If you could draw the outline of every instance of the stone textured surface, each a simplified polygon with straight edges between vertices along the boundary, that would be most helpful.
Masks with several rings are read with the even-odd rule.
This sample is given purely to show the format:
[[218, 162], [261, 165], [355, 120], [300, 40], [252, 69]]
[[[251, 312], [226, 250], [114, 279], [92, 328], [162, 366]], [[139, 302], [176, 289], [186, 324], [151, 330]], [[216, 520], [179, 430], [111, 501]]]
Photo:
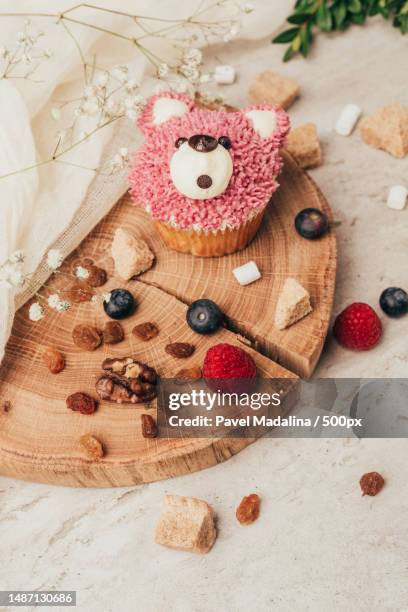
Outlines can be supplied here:
[[[406, 440], [324, 440], [264, 439], [218, 467], [179, 479], [126, 490], [74, 490], [0, 479], [1, 588], [78, 589], [78, 609], [90, 612], [117, 610], [238, 611], [249, 609], [268, 610], [401, 610], [407, 607], [408, 508]], [[259, 71], [270, 68], [300, 81], [301, 97], [289, 110], [295, 127], [307, 121], [316, 122], [323, 149], [324, 165], [310, 172], [332, 205], [337, 219], [340, 257], [336, 313], [351, 301], [364, 300], [376, 306], [381, 290], [390, 285], [407, 285], [408, 211], [391, 211], [385, 204], [389, 185], [407, 183], [408, 158], [400, 160], [364, 145], [357, 132], [345, 139], [332, 131], [339, 112], [348, 101], [358, 103], [367, 114], [395, 100], [408, 104], [404, 61], [408, 40], [380, 19], [363, 28], [354, 28], [343, 34], [319, 38], [310, 59], [281, 64], [282, 47], [272, 46], [268, 42], [235, 43], [214, 50], [219, 62], [235, 65], [239, 76], [235, 84], [222, 90], [233, 104], [244, 104], [248, 81]], [[154, 532], [165, 493], [196, 496], [208, 501], [217, 512], [219, 536], [213, 550], [204, 558], [163, 549], [154, 544]], [[384, 318], [385, 330], [383, 341], [375, 350], [362, 355], [348, 352], [329, 340], [317, 373], [323, 376], [406, 376], [408, 361], [408, 319], [392, 321]], [[233, 512], [243, 495], [253, 492], [262, 495], [261, 518], [252, 527], [240, 527]], [[377, 498], [361, 498], [358, 481], [363, 472], [379, 470], [388, 482]]]

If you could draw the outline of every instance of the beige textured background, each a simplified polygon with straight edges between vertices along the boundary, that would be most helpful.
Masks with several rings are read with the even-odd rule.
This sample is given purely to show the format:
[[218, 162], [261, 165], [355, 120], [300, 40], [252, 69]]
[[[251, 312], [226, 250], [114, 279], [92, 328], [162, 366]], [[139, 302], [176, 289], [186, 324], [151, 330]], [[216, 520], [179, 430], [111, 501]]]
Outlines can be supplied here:
[[[278, 610], [357, 611], [406, 610], [408, 603], [407, 571], [408, 557], [408, 489], [407, 440], [292, 440], [264, 439], [219, 467], [184, 478], [126, 490], [70, 490], [0, 479], [1, 588], [78, 589], [79, 609], [88, 612], [146, 610], [209, 611]], [[232, 103], [245, 104], [246, 83], [261, 69], [273, 68], [299, 79], [303, 97], [290, 109], [294, 125], [315, 120], [323, 143], [325, 164], [312, 173], [332, 205], [340, 225], [338, 229], [340, 259], [336, 311], [352, 300], [365, 300], [375, 305], [382, 289], [392, 283], [408, 287], [408, 211], [394, 212], [384, 206], [389, 185], [407, 181], [408, 159], [399, 161], [363, 145], [356, 133], [349, 139], [334, 135], [331, 127], [344, 103], [357, 102], [367, 112], [395, 99], [408, 104], [406, 77], [408, 40], [379, 19], [363, 29], [355, 28], [342, 35], [320, 38], [308, 62], [300, 59], [283, 66], [280, 61], [282, 48], [270, 46], [268, 39], [255, 43], [233, 43], [213, 51], [220, 61], [234, 63], [240, 75], [237, 84], [224, 90]], [[196, 495], [208, 500], [218, 513], [219, 538], [211, 554], [203, 558], [157, 548], [152, 539], [164, 493]], [[325, 376], [407, 376], [408, 318], [402, 321], [385, 321], [385, 335], [380, 347], [366, 354], [349, 353], [329, 341], [318, 372]], [[234, 509], [243, 494], [257, 490], [264, 499], [259, 523], [245, 529], [235, 524]], [[387, 486], [378, 498], [361, 498], [357, 482], [363, 472], [377, 469], [385, 475]], [[276, 2], [276, 9], [271, 9], [271, 31], [292, 2]]]

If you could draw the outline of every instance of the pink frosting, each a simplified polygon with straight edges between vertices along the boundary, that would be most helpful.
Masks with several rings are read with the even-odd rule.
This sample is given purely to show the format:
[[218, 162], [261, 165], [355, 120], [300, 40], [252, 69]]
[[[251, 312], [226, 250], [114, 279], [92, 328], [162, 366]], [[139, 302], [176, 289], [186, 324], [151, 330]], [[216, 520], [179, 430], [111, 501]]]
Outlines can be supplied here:
[[[170, 223], [181, 229], [215, 230], [227, 227], [236, 228], [265, 207], [271, 196], [278, 186], [277, 177], [281, 169], [282, 163], [279, 152], [289, 128], [289, 116], [281, 109], [265, 105], [252, 106], [240, 111], [229, 113], [198, 108], [190, 98], [181, 94], [167, 92], [150, 99], [139, 121], [139, 125], [146, 135], [146, 143], [135, 153], [130, 178], [130, 192], [135, 203], [149, 210], [154, 219]], [[217, 138], [228, 135], [233, 146], [229, 150], [233, 161], [233, 173], [227, 188], [221, 195], [205, 200], [195, 200], [184, 196], [176, 188], [171, 180], [169, 162], [176, 149], [175, 142], [180, 137], [189, 138], [193, 134], [207, 134]], [[187, 104], [190, 111], [181, 117], [175, 117], [158, 126], [152, 123], [152, 109], [156, 100], [163, 96], [181, 100]], [[251, 121], [244, 114], [250, 110], [274, 110], [277, 117], [277, 126], [271, 137], [262, 138], [254, 131]]]

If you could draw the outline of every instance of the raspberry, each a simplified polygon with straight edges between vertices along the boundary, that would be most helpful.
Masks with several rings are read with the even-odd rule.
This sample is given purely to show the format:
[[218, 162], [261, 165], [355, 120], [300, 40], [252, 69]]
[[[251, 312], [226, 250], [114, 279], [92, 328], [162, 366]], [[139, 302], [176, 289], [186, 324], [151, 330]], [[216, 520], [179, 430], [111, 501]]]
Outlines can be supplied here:
[[211, 388], [225, 392], [243, 392], [255, 381], [257, 374], [257, 369], [254, 361], [250, 355], [241, 348], [225, 343], [213, 346], [208, 350], [204, 361], [203, 370], [204, 377]]
[[347, 348], [357, 350], [369, 350], [379, 343], [382, 333], [382, 325], [378, 316], [375, 312], [368, 304], [362, 303], [353, 303], [340, 313], [336, 319], [333, 330], [334, 335], [339, 343]]

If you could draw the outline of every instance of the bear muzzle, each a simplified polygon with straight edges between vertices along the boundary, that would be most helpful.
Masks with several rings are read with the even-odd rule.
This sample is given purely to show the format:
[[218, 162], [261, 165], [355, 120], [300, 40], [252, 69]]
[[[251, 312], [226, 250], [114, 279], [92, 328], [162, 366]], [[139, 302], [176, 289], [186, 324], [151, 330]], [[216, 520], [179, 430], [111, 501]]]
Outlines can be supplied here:
[[170, 173], [173, 184], [180, 193], [188, 198], [201, 200], [213, 198], [222, 194], [227, 188], [233, 172], [233, 164], [231, 155], [225, 147], [220, 144], [215, 138], [207, 135], [194, 135], [179, 144], [178, 148], [173, 154], [170, 161]]

